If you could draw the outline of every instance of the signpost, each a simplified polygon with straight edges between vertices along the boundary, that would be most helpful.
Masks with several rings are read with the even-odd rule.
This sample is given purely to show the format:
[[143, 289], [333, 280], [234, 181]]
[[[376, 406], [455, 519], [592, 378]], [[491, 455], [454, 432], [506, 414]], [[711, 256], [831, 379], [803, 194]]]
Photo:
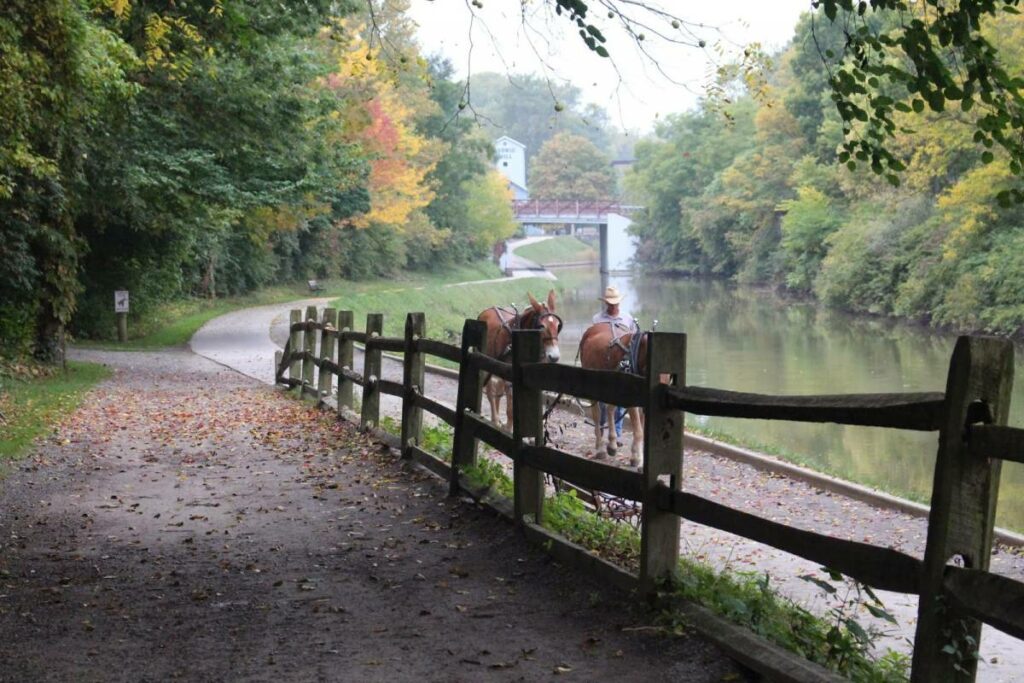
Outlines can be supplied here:
[[117, 316], [117, 336], [119, 342], [127, 342], [127, 318], [129, 310], [129, 292], [126, 290], [117, 290], [114, 294], [114, 302], [115, 312]]

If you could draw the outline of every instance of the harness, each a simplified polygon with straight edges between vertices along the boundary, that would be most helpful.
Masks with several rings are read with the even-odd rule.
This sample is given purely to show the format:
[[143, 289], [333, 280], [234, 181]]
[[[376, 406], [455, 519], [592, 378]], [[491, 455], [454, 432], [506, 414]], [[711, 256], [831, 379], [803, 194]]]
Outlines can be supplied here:
[[[635, 374], [640, 374], [635, 371], [639, 366], [639, 352], [642, 339], [645, 334], [640, 331], [639, 326], [635, 320], [631, 327], [620, 323], [608, 321], [612, 335], [612, 339], [609, 343], [609, 348], [617, 347], [625, 353], [619, 364], [619, 371]], [[622, 342], [622, 338], [627, 335], [631, 335], [628, 345]]]
[[512, 332], [516, 330], [538, 330], [543, 329], [545, 319], [554, 318], [557, 322], [557, 330], [556, 334], [561, 332], [563, 325], [561, 317], [545, 308], [538, 316], [535, 309], [531, 307], [525, 313], [520, 314], [514, 303], [508, 307], [493, 306], [492, 309], [498, 317], [501, 324], [501, 328], [509, 333], [509, 343], [496, 358], [503, 361], [511, 357], [512, 347], [511, 342]]

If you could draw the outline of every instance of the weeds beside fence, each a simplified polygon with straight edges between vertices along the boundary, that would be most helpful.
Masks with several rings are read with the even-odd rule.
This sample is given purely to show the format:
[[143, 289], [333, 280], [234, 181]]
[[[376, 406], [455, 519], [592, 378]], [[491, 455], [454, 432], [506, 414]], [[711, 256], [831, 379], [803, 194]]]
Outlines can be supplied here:
[[[512, 517], [525, 534], [559, 557], [650, 597], [673, 578], [679, 562], [680, 520], [685, 519], [752, 539], [838, 571], [868, 586], [920, 596], [911, 678], [920, 682], [974, 680], [982, 621], [1015, 637], [1024, 639], [1024, 583], [988, 572], [1001, 460], [1024, 462], [1024, 430], [1005, 426], [1012, 384], [1013, 348], [1007, 340], [961, 336], [952, 355], [945, 392], [811, 396], [769, 396], [686, 386], [686, 335], [653, 332], [648, 352], [649, 377], [540, 363], [540, 333], [520, 330], [513, 334], [511, 364], [484, 356], [485, 325], [477, 320], [466, 320], [460, 347], [426, 338], [423, 313], [408, 314], [404, 337], [381, 337], [382, 315], [369, 314], [364, 333], [353, 330], [352, 313], [326, 309], [319, 321], [313, 308], [292, 311], [290, 340], [277, 359], [277, 381], [320, 399], [337, 392], [339, 412], [352, 408], [355, 384], [362, 388], [360, 423], [365, 429], [378, 426], [381, 393], [402, 398], [401, 454], [448, 478], [452, 495], [465, 489], [464, 473], [476, 469], [478, 440], [512, 459]], [[924, 560], [895, 550], [844, 540], [770, 521], [682, 490], [683, 412], [726, 417], [819, 422], [939, 432], [939, 443]], [[544, 445], [543, 392], [552, 392], [646, 410], [643, 465], [638, 472], [583, 458]], [[582, 490], [600, 492], [641, 503], [638, 573], [624, 571], [563, 538], [545, 525], [545, 474], [570, 483]], [[514, 384], [513, 433], [495, 427], [480, 414], [483, 375], [495, 375]], [[454, 409], [423, 394], [426, 356], [440, 357], [459, 364], [458, 396]], [[450, 466], [423, 448], [423, 410], [454, 427]], [[381, 378], [381, 353], [403, 353], [403, 382]], [[353, 368], [353, 343], [366, 345], [362, 374]], [[662, 374], [672, 377], [667, 385], [656, 380]]]

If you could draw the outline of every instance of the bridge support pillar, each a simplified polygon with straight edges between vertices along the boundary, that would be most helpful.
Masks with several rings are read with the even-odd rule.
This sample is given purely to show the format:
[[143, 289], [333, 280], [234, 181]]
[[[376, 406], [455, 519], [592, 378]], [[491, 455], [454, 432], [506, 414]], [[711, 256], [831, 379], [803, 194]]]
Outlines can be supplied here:
[[599, 228], [600, 271], [601, 289], [598, 296], [603, 296], [605, 290], [609, 284], [609, 264], [608, 241], [608, 223], [600, 223]]

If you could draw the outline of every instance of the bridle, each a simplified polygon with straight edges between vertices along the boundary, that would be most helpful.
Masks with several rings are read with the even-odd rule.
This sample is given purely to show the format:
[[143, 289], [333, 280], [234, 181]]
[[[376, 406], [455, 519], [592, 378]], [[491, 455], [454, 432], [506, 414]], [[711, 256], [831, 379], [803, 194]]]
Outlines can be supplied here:
[[[558, 343], [558, 336], [562, 330], [563, 326], [563, 320], [555, 313], [547, 310], [546, 305], [544, 311], [537, 317], [535, 326], [529, 329], [539, 329], [542, 333], [542, 343]], [[548, 327], [544, 321], [553, 317], [557, 324], [554, 334], [551, 334]]]
[[[509, 335], [509, 343], [499, 358], [504, 358], [511, 354], [511, 333], [515, 330], [541, 330], [542, 345], [558, 344], [558, 337], [563, 327], [563, 319], [555, 313], [547, 309], [547, 305], [542, 305], [542, 311], [538, 314], [537, 310], [531, 307], [525, 312], [521, 314], [513, 307], [514, 314], [506, 319], [504, 314], [511, 312], [503, 308], [492, 307], [497, 314], [503, 328]], [[545, 321], [552, 318], [557, 322], [555, 333], [551, 333]]]

